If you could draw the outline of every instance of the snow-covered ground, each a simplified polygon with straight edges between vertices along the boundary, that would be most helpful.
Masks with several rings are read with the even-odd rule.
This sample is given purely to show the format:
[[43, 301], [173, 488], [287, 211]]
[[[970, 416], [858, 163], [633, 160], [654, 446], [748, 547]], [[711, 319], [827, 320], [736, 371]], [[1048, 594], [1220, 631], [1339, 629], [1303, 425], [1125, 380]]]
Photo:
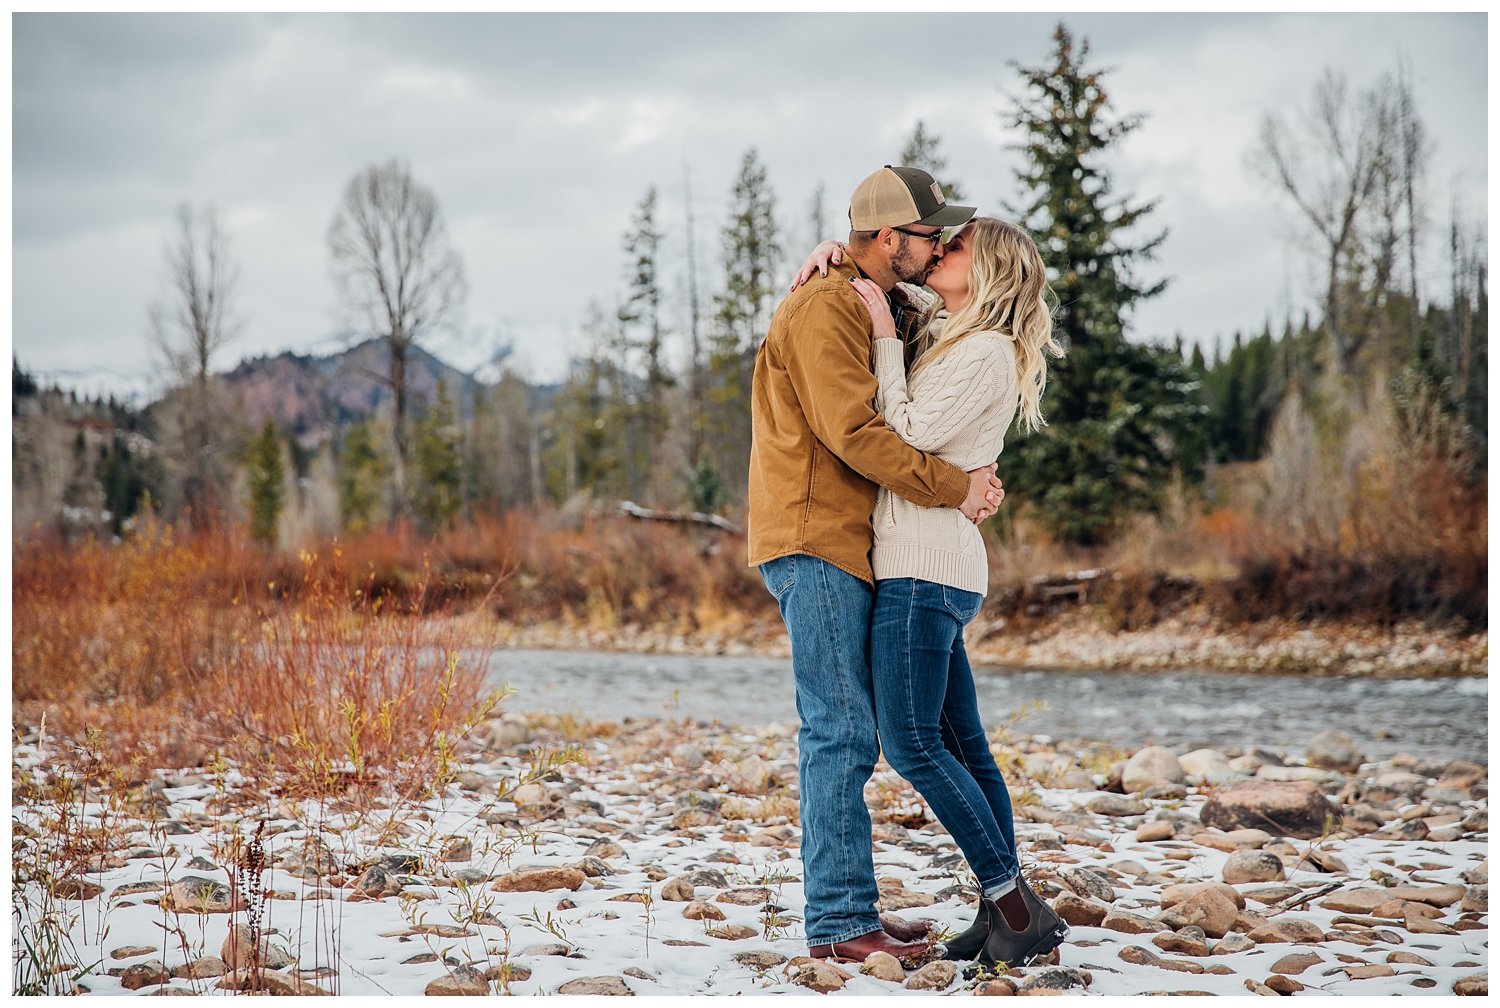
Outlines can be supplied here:
[[[59, 907], [73, 944], [64, 959], [88, 970], [76, 985], [92, 994], [159, 993], [166, 973], [197, 971], [203, 978], [172, 977], [165, 986], [184, 993], [223, 994], [220, 959], [231, 922], [248, 927], [248, 909], [230, 907], [237, 853], [260, 826], [265, 848], [261, 932], [270, 935], [269, 957], [289, 953], [274, 982], [290, 989], [300, 980], [339, 995], [422, 995], [435, 980], [511, 993], [804, 994], [833, 985], [840, 994], [913, 994], [912, 977], [880, 979], [845, 963], [846, 978], [805, 964], [792, 725], [750, 729], [658, 720], [592, 724], [511, 715], [496, 725], [447, 793], [388, 814], [330, 800], [317, 806], [256, 797], [232, 774], [169, 770], [132, 805], [87, 803], [88, 822], [110, 824], [117, 844]], [[1195, 821], [1211, 787], [1164, 788], [1135, 807], [1097, 789], [1110, 775], [1112, 754], [1056, 752], [1046, 741], [1023, 740], [1002, 749], [1028, 878], [1075, 921], [1055, 964], [1013, 969], [990, 993], [1044, 986], [1092, 996], [1184, 991], [1243, 996], [1260, 985], [1327, 994], [1385, 995], [1487, 991], [1487, 784], [1460, 791], [1436, 782], [1438, 768], [1397, 760], [1348, 774], [1304, 772], [1347, 810], [1357, 801], [1389, 821], [1374, 832], [1308, 841], [1211, 830]], [[974, 918], [963, 859], [904, 782], [883, 767], [869, 787], [883, 908], [959, 931]], [[1283, 877], [1233, 885], [1244, 905], [1222, 937], [1158, 921], [1169, 885], [1222, 881], [1235, 846], [1275, 855]], [[581, 743], [584, 757], [517, 787], [537, 752], [572, 742]], [[27, 851], [56, 808], [41, 802], [14, 808], [13, 826]], [[46, 774], [52, 754], [27, 742], [14, 748], [16, 774]], [[951, 994], [976, 987], [959, 972], [939, 988]]]

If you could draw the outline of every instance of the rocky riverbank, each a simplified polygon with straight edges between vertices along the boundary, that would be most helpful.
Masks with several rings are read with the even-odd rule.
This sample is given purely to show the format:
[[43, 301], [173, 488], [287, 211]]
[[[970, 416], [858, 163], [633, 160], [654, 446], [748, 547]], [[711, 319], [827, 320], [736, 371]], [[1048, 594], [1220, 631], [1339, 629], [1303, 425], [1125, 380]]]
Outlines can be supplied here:
[[[28, 922], [50, 911], [67, 940], [50, 964], [82, 993], [221, 993], [254, 987], [299, 994], [749, 994], [802, 992], [1128, 995], [1150, 993], [1487, 994], [1487, 768], [1399, 756], [1371, 764], [1353, 739], [1325, 732], [1299, 752], [1060, 749], [1043, 740], [995, 740], [1012, 793], [1027, 876], [1073, 928], [1056, 961], [971, 979], [944, 961], [909, 970], [892, 960], [835, 966], [804, 959], [793, 724], [749, 728], [647, 719], [598, 724], [512, 713], [485, 726], [454, 785], [437, 798], [406, 803], [339, 798], [303, 803], [260, 790], [229, 767], [165, 770], [124, 794], [63, 785], [50, 741], [23, 734], [13, 751], [18, 792], [34, 799], [13, 809], [17, 863], [63, 865], [42, 855], [77, 850], [80, 836], [102, 844], [78, 872], [24, 889]], [[882, 909], [960, 930], [974, 915], [962, 856], [910, 788], [883, 765], [868, 787]], [[545, 757], [576, 745], [569, 762]], [[42, 932], [21, 928], [23, 944]]]
[[[1487, 675], [1488, 636], [1410, 623], [1387, 628], [1355, 623], [1274, 620], [1238, 626], [1223, 626], [1201, 608], [1190, 609], [1138, 630], [1111, 630], [1095, 611], [1076, 606], [1051, 615], [1044, 624], [1020, 633], [1009, 630], [1002, 621], [975, 620], [966, 637], [973, 662], [1014, 668], [1104, 671], [1125, 669], [1204, 670], [1281, 674], [1344, 675], [1407, 678]], [[676, 654], [789, 655], [789, 645], [780, 622], [751, 619], [710, 632], [687, 633], [635, 625], [597, 626], [520, 620], [497, 627], [499, 641], [507, 647]]]

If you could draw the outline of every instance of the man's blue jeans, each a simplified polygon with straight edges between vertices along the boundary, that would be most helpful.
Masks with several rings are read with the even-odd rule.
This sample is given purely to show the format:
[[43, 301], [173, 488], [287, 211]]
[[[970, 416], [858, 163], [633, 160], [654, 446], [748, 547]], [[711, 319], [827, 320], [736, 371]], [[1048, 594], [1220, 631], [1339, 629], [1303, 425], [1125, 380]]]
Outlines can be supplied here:
[[1019, 871], [1010, 798], [993, 756], [978, 711], [974, 681], [961, 632], [979, 611], [982, 595], [922, 580], [899, 578], [878, 581], [872, 626], [872, 663], [880, 737], [886, 760], [916, 788], [957, 843], [985, 892], [1016, 877]]
[[871, 823], [863, 792], [879, 754], [869, 659], [869, 635], [873, 591], [866, 582], [817, 557], [799, 554], [774, 559], [758, 567], [763, 580], [778, 604], [790, 638], [799, 717], [798, 752], [806, 933], [809, 946], [844, 942], [880, 930], [871, 841]]

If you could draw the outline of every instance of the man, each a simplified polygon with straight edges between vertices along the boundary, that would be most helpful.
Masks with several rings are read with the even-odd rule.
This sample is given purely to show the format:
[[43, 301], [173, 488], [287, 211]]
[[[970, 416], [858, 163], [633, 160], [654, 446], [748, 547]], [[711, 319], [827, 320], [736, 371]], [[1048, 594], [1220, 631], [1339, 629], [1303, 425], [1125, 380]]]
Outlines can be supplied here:
[[882, 918], [877, 914], [870, 823], [862, 792], [879, 754], [868, 649], [874, 583], [869, 558], [873, 538], [871, 512], [879, 485], [923, 507], [957, 507], [973, 521], [993, 513], [1004, 493], [989, 466], [969, 473], [906, 445], [872, 409], [878, 384], [871, 370], [872, 320], [850, 280], [863, 275], [890, 294], [899, 281], [921, 284], [942, 254], [942, 230], [968, 222], [976, 208], [947, 205], [939, 186], [921, 169], [887, 166], [861, 182], [851, 198], [849, 251], [843, 263], [796, 289], [778, 306], [757, 357], [752, 388], [753, 437], [749, 479], [749, 558], [776, 599], [791, 639], [799, 719], [799, 775], [807, 939], [812, 956], [861, 960], [876, 950], [909, 959], [923, 954], [925, 927]]

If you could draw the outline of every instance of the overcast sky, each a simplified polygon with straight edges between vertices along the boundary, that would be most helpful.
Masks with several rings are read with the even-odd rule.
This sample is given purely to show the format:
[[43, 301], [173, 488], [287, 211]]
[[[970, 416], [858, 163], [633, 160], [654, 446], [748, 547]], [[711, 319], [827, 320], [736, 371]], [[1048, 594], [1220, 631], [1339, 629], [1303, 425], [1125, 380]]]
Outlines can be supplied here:
[[[623, 15], [14, 15], [13, 24], [13, 346], [23, 365], [77, 389], [159, 391], [161, 366], [148, 336], [148, 305], [164, 292], [164, 250], [178, 203], [213, 204], [223, 213], [240, 276], [235, 307], [244, 327], [217, 367], [270, 351], [331, 352], [350, 342], [350, 324], [330, 279], [326, 232], [348, 180], [365, 165], [399, 157], [438, 198], [471, 288], [460, 329], [428, 340], [431, 350], [465, 370], [481, 367], [506, 345], [533, 381], [559, 378], [592, 298], [610, 307], [622, 288], [621, 237], [648, 185], [660, 187], [669, 321], [681, 334], [685, 280], [684, 174], [690, 173], [703, 301], [719, 284], [719, 232], [741, 154], [754, 146], [768, 169], [791, 262], [807, 250], [811, 192], [824, 182], [829, 228], [846, 222], [847, 195], [865, 174], [896, 158], [919, 118], [940, 140], [950, 176], [985, 213], [1016, 201], [1014, 137], [1000, 118], [1019, 80], [1009, 61], [1040, 66], [1049, 54], [1055, 16], [1023, 14]], [[1145, 277], [1171, 277], [1169, 289], [1135, 313], [1134, 337], [1213, 342], [1314, 305], [1317, 269], [1295, 249], [1292, 212], [1244, 164], [1263, 114], [1303, 107], [1325, 65], [1362, 88], [1406, 58], [1433, 142], [1428, 205], [1436, 226], [1421, 271], [1435, 291], [1446, 286], [1443, 232], [1455, 197], [1477, 225], [1487, 220], [1487, 20], [1485, 15], [1130, 15], [1071, 14], [1066, 23], [1089, 42], [1117, 112], [1149, 116], [1111, 161], [1117, 192], [1160, 201], [1152, 222], [1170, 233]]]

